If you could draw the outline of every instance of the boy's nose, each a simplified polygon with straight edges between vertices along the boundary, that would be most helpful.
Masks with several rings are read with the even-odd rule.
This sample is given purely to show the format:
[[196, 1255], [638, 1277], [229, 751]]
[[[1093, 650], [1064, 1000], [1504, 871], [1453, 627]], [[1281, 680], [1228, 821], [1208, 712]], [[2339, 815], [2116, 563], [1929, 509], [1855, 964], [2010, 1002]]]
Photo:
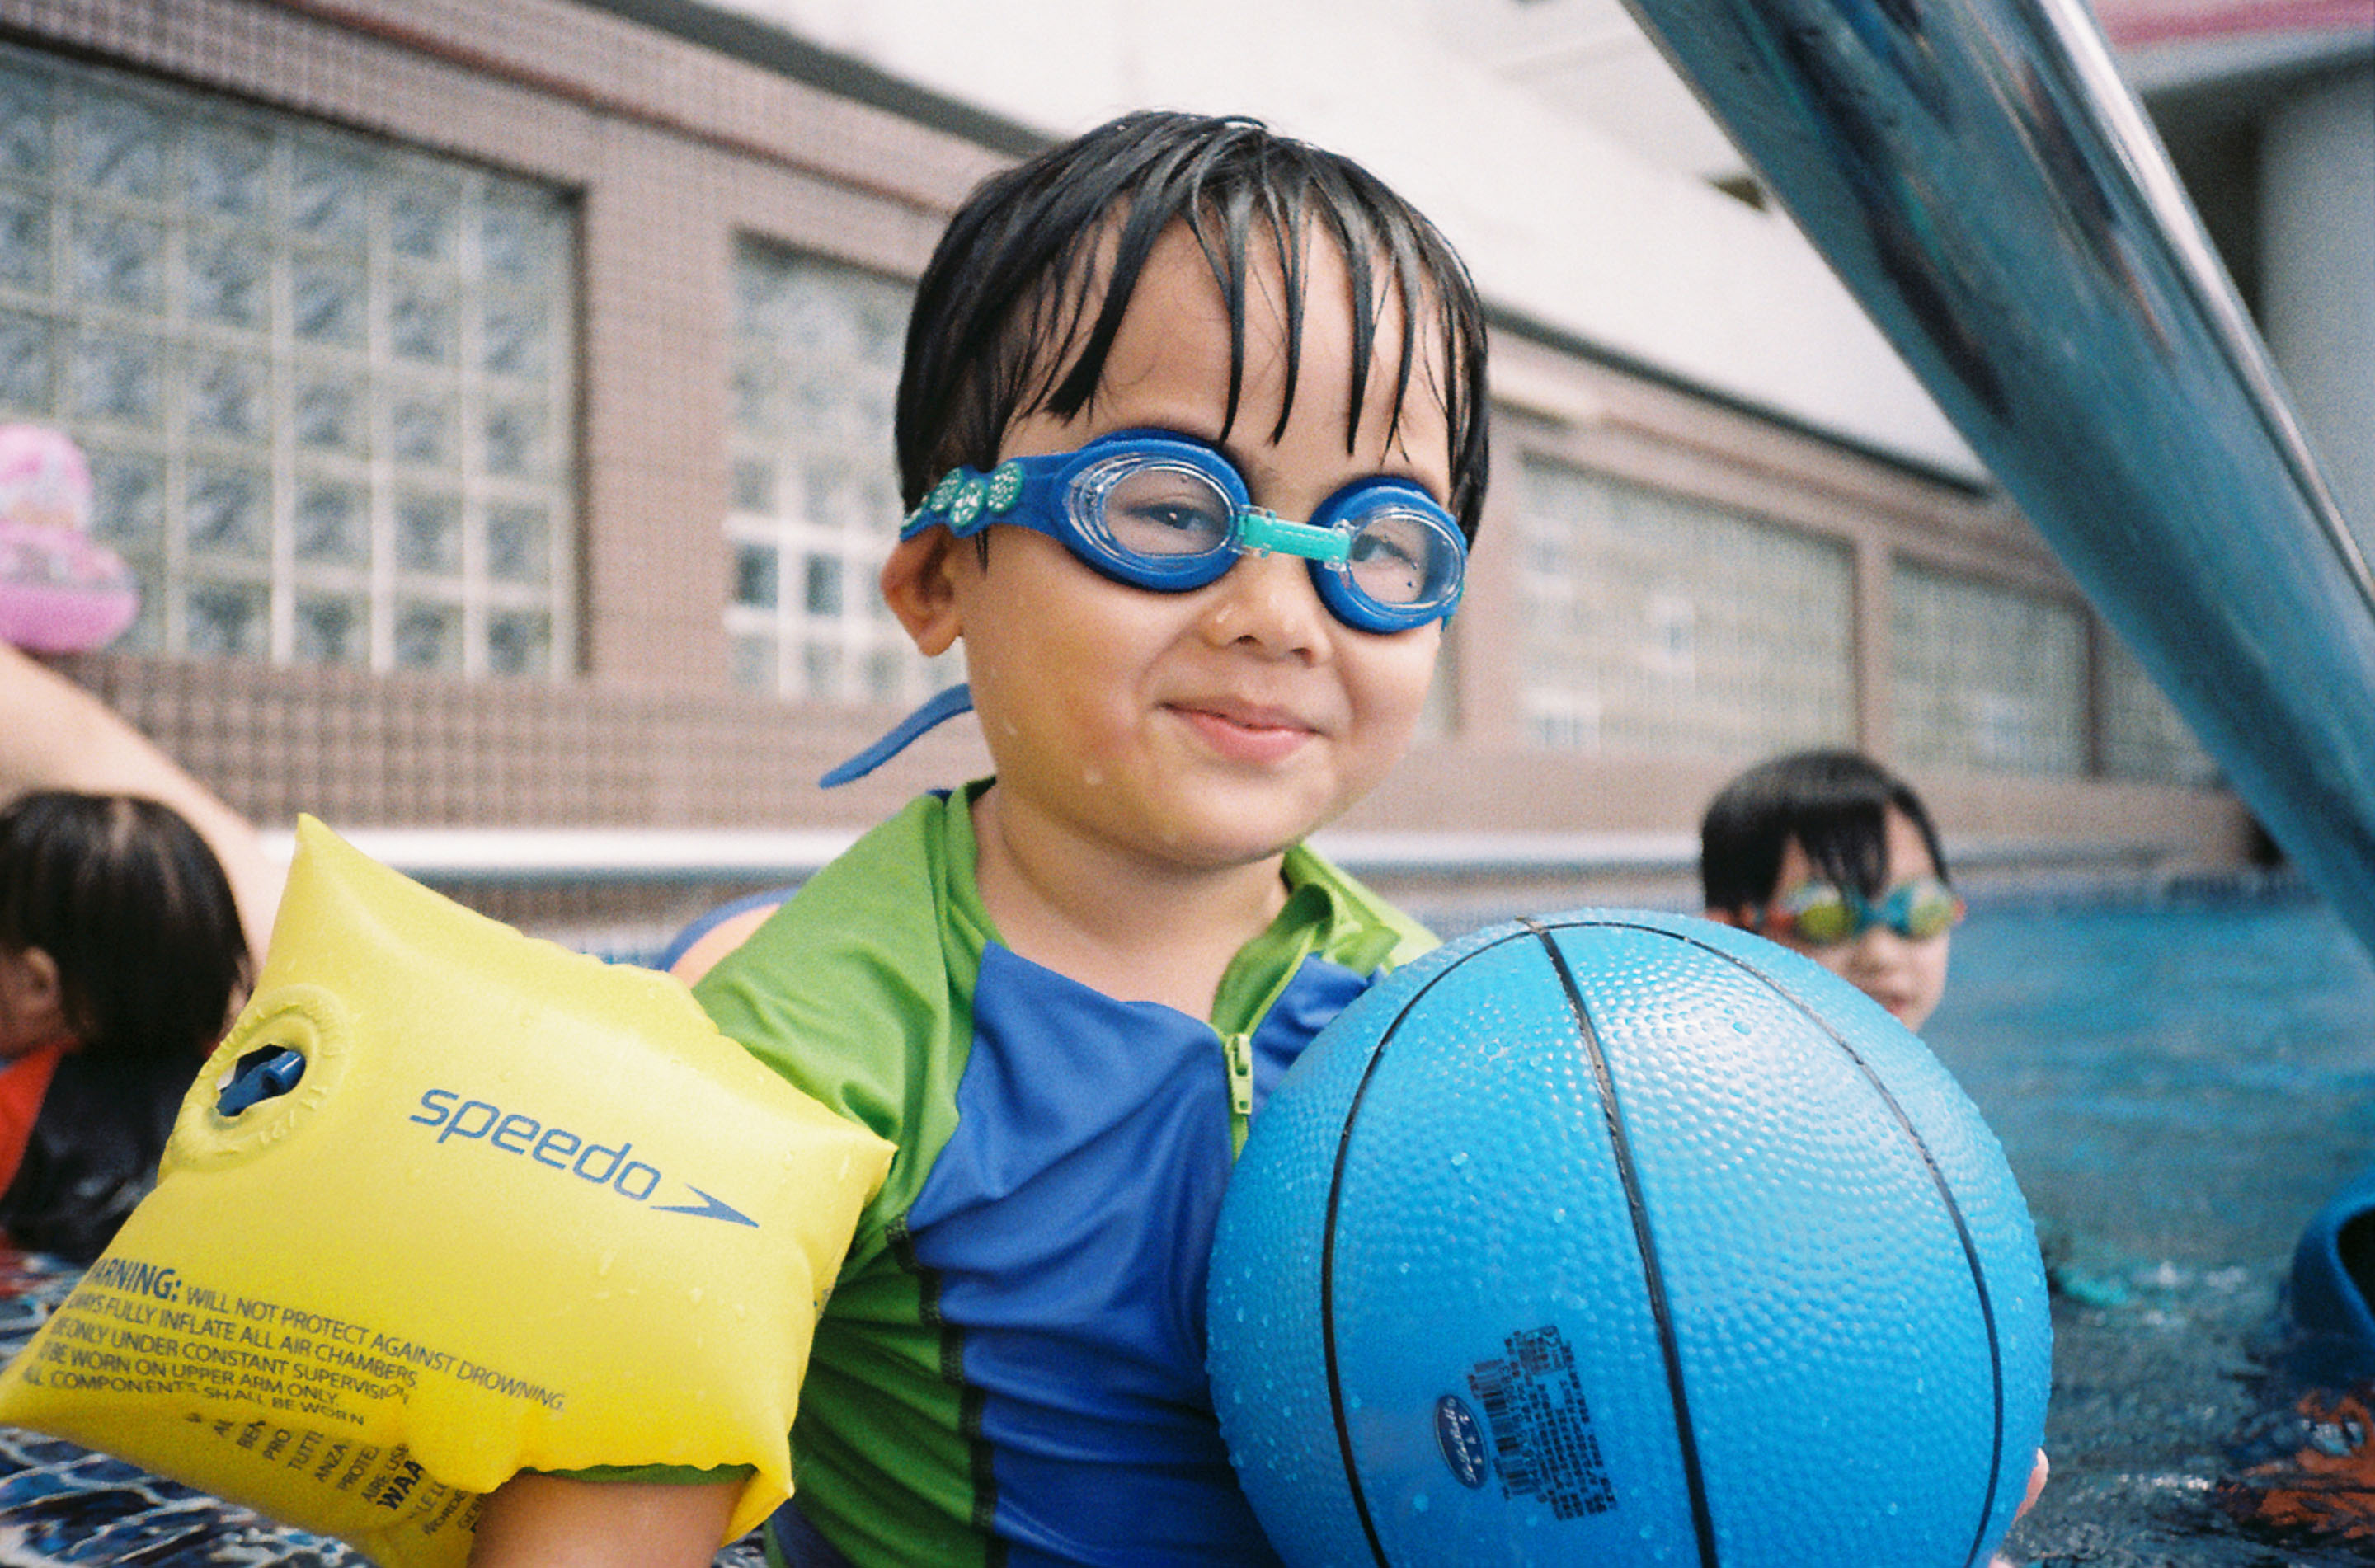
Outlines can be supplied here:
[[1213, 586], [1204, 619], [1207, 633], [1217, 645], [1246, 643], [1275, 657], [1314, 655], [1326, 646], [1329, 616], [1302, 559], [1281, 553], [1265, 554], [1246, 554]]
[[1874, 921], [1854, 938], [1850, 951], [1852, 959], [1859, 966], [1868, 971], [1883, 971], [1903, 961], [1910, 949], [1908, 940], [1883, 924]]

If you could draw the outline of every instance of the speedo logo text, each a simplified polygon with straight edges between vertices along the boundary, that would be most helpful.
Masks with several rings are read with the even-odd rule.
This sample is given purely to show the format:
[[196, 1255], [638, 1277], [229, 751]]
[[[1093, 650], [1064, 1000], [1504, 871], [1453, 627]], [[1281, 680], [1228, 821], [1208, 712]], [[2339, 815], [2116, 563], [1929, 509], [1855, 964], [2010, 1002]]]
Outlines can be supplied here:
[[673, 1184], [698, 1201], [673, 1204], [651, 1202], [656, 1194], [670, 1197], [668, 1178], [655, 1165], [633, 1157], [633, 1142], [623, 1138], [609, 1143], [455, 1091], [431, 1087], [419, 1095], [419, 1111], [406, 1119], [434, 1131], [434, 1144], [465, 1143], [544, 1167], [558, 1174], [581, 1180], [657, 1212], [683, 1214], [755, 1227], [758, 1221], [687, 1181]]

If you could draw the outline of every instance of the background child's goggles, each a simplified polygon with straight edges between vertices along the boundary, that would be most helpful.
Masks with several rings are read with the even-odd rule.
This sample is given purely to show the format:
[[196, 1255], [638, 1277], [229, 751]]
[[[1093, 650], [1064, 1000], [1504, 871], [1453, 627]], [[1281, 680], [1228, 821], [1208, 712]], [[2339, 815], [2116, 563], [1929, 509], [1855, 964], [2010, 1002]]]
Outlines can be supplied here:
[[1818, 947], [1852, 940], [1875, 923], [1909, 940], [1921, 940], [1943, 934], [1959, 922], [1965, 911], [1965, 902], [1937, 878], [1916, 878], [1891, 887], [1875, 904], [1856, 891], [1827, 881], [1804, 881], [1768, 906], [1756, 928], [1768, 937], [1789, 937]]
[[1117, 582], [1163, 592], [1185, 592], [1219, 580], [1244, 553], [1284, 552], [1306, 558], [1319, 597], [1338, 619], [1362, 631], [1387, 634], [1447, 617], [1459, 602], [1464, 576], [1465, 542], [1455, 519], [1421, 489], [1388, 477], [1357, 481], [1330, 496], [1309, 523], [1292, 522], [1254, 506], [1234, 466], [1210, 447], [1166, 432], [1135, 430], [1109, 433], [1073, 453], [1008, 459], [987, 475], [962, 466], [943, 477], [903, 527], [902, 539], [938, 525], [963, 538], [993, 523], [1011, 524], [1056, 537], [1086, 564]]

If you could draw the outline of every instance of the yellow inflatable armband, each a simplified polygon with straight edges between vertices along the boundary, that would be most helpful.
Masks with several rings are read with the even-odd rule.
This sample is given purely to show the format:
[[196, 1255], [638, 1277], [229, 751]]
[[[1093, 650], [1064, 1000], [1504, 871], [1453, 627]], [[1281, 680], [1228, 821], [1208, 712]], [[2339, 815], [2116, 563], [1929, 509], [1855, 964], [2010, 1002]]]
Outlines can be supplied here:
[[479, 1496], [522, 1468], [565, 1470], [601, 1465], [751, 1466], [732, 1529], [749, 1529], [791, 1493], [788, 1434], [814, 1326], [860, 1209], [883, 1177], [892, 1147], [796, 1091], [715, 1030], [679, 984], [524, 937], [372, 862], [308, 819], [255, 995], [184, 1101], [154, 1191], [0, 1381], [0, 1420], [96, 1448], [355, 1547], [388, 1568], [450, 1568], [467, 1559]]

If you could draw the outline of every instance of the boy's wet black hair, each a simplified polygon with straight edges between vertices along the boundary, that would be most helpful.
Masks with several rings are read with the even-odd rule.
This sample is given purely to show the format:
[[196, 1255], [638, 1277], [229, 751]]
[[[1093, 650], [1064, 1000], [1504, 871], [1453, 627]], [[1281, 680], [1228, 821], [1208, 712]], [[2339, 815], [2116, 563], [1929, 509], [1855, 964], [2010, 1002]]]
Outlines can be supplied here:
[[0, 810], [0, 952], [42, 949], [56, 965], [65, 1018], [83, 1055], [170, 1058], [194, 1075], [200, 1056], [225, 1030], [231, 1005], [252, 980], [251, 959], [229, 879], [207, 843], [180, 814], [160, 802], [137, 796], [45, 790], [23, 796]]
[[1757, 764], [1731, 781], [1709, 804], [1701, 823], [1701, 874], [1706, 909], [1724, 911], [1761, 907], [1774, 895], [1785, 843], [1793, 837], [1823, 877], [1871, 899], [1880, 895], [1886, 872], [1885, 812], [1892, 806], [1903, 812], [1919, 831], [1942, 880], [1950, 877], [1933, 821], [1911, 786], [1861, 754], [1845, 749], [1818, 749], [1790, 754]]
[[[912, 510], [942, 475], [958, 465], [991, 468], [1011, 421], [1042, 408], [1069, 419], [1089, 403], [1144, 264], [1158, 237], [1175, 221], [1190, 225], [1213, 269], [1233, 324], [1231, 383], [1223, 429], [1234, 424], [1241, 390], [1248, 282], [1256, 246], [1282, 264], [1289, 333], [1286, 402], [1293, 407], [1304, 312], [1303, 239], [1315, 230], [1336, 244], [1353, 277], [1355, 342], [1372, 341], [1382, 301], [1401, 303], [1402, 337], [1388, 385], [1372, 388], [1369, 358], [1355, 355], [1347, 450], [1370, 396], [1387, 395], [1399, 414], [1408, 396], [1436, 396], [1450, 426], [1451, 510], [1472, 542], [1480, 516], [1487, 467], [1484, 317], [1466, 268], [1429, 221], [1356, 163], [1245, 120], [1148, 111], [1121, 117], [982, 183], [951, 219], [917, 287], [897, 406], [896, 436], [904, 503]], [[1413, 384], [1424, 366], [1422, 333], [1436, 332], [1447, 385]]]

